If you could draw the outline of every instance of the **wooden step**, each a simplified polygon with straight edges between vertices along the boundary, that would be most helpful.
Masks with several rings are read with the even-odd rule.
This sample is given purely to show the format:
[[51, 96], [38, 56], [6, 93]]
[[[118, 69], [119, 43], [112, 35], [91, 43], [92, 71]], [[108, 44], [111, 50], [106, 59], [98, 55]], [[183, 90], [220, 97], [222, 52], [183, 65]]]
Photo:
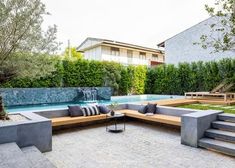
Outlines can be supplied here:
[[217, 151], [218, 152], [222, 152], [220, 153], [226, 154], [231, 156], [235, 156], [235, 144], [227, 142], [217, 140], [208, 138], [203, 138], [199, 140], [199, 145], [200, 147], [208, 149]]

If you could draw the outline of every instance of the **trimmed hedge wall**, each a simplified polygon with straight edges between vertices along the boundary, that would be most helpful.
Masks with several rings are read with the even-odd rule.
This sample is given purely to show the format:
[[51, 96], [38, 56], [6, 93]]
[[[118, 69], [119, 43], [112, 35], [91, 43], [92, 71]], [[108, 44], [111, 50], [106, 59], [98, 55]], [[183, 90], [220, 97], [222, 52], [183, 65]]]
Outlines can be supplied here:
[[210, 91], [219, 84], [225, 79], [227, 79], [235, 83], [235, 59], [224, 59], [217, 62], [205, 62], [207, 63], [199, 62], [195, 62], [190, 64], [186, 63], [181, 63], [177, 66], [171, 65], [165, 65], [156, 67], [152, 69], [148, 69], [147, 75], [146, 86], [146, 90], [145, 88], [146, 93], [155, 94], [169, 94], [182, 95], [186, 92], [191, 91]]
[[81, 60], [82, 59], [74, 61], [65, 60], [57, 62], [56, 67], [57, 70], [49, 76], [43, 78], [37, 79], [23, 78], [25, 79], [16, 79], [0, 84], [0, 87], [17, 88], [46, 87], [95, 87], [108, 86], [113, 88], [113, 95], [125, 95], [129, 93], [134, 94], [144, 94], [145, 88], [145, 80], [146, 76], [147, 68], [146, 66], [129, 66], [127, 67], [115, 62], [104, 62]]
[[172, 65], [161, 65], [154, 68], [148, 68], [145, 66], [124, 66], [120, 64], [112, 62], [103, 62], [82, 60], [70, 61], [68, 60], [58, 61], [56, 65], [56, 71], [49, 76], [43, 78], [37, 79], [23, 78], [25, 79], [16, 79], [0, 84], [0, 87], [20, 87], [24, 88], [29, 87], [90, 87], [109, 86], [113, 88], [113, 95], [140, 94], [176, 94], [178, 95], [183, 94], [188, 91], [209, 91], [217, 85], [224, 79], [230, 79], [235, 81], [235, 59], [224, 59], [217, 62], [197, 62], [189, 64], [187, 63], [182, 63], [176, 66]]

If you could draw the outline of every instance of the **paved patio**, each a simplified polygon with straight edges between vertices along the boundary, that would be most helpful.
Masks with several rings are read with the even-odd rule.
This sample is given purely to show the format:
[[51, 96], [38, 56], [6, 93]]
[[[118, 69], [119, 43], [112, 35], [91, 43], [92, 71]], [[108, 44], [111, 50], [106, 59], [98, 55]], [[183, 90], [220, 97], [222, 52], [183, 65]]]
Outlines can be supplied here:
[[59, 168], [128, 168], [132, 167], [139, 168], [183, 168], [181, 167], [190, 168], [228, 168], [235, 167], [235, 162], [234, 158], [200, 148], [193, 148], [186, 146], [180, 144], [180, 134], [178, 130], [157, 125], [151, 125], [132, 121], [127, 123], [127, 128], [125, 132], [117, 134], [106, 132], [104, 125], [88, 126], [87, 128], [81, 127], [83, 128], [74, 129], [63, 131], [53, 136], [53, 152], [44, 153], [46, 157]]

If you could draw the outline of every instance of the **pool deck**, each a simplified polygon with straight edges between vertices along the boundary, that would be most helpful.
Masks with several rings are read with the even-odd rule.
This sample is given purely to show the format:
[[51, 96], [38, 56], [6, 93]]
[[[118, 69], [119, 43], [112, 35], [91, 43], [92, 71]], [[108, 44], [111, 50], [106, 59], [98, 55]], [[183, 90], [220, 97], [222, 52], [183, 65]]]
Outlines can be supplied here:
[[177, 106], [189, 104], [199, 103], [203, 104], [207, 104], [224, 105], [233, 105], [235, 104], [235, 100], [231, 101], [224, 102], [221, 98], [221, 100], [219, 99], [214, 100], [216, 99], [168, 99], [166, 100], [150, 101], [149, 102], [147, 101], [142, 102], [139, 104], [146, 104], [150, 102], [151, 103], [155, 103], [159, 105], [166, 106]]
[[179, 130], [158, 125], [152, 125], [144, 123], [132, 121], [128, 121], [126, 127], [126, 131], [122, 133], [117, 134], [106, 132], [105, 125], [101, 124], [93, 126], [82, 127], [61, 131], [54, 135], [53, 136], [53, 151], [45, 153], [44, 154], [51, 162], [59, 168], [108, 168], [112, 167], [117, 168], [128, 168], [132, 167], [139, 168], [194, 168], [202, 167], [203, 168], [230, 168], [235, 167], [234, 158], [222, 154], [199, 148], [194, 148], [180, 144], [180, 134]]

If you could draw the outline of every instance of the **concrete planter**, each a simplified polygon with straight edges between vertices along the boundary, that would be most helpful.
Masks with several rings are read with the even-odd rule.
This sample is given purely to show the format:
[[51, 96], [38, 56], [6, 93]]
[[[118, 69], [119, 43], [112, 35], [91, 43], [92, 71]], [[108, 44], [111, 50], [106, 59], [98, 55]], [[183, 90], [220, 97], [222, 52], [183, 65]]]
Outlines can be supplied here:
[[45, 118], [33, 113], [17, 113], [27, 118], [27, 119], [28, 120], [7, 122], [6, 124], [0, 126], [0, 144], [4, 143], [15, 142], [16, 142], [19, 147], [23, 147], [35, 145], [41, 152], [45, 152], [53, 150], [52, 149], [52, 129], [51, 122], [49, 119]]

